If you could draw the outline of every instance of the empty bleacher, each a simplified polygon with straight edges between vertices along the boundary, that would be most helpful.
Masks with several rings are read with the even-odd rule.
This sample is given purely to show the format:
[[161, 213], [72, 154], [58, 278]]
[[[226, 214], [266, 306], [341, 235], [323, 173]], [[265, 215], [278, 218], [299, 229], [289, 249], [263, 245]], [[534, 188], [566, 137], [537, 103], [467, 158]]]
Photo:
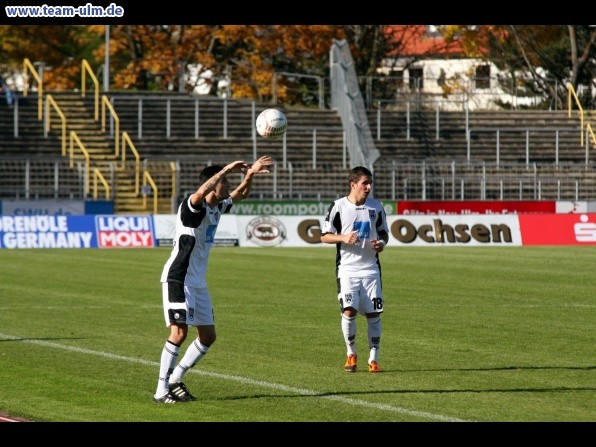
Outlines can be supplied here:
[[[85, 158], [75, 143], [72, 155], [70, 133], [74, 130], [90, 156], [90, 169], [98, 168], [113, 186], [116, 212], [148, 212], [147, 202], [141, 193], [133, 191], [132, 153], [128, 151], [125, 166], [120, 167], [122, 152], [115, 149], [116, 145], [120, 148], [122, 141], [116, 142], [115, 133], [127, 132], [142, 161], [143, 169], [150, 173], [158, 185], [160, 212], [171, 212], [175, 187], [181, 193], [195, 189], [197, 173], [205, 166], [214, 163], [226, 163], [235, 159], [251, 160], [267, 153], [277, 160], [273, 178], [261, 178], [254, 190], [257, 198], [292, 198], [294, 189], [298, 197], [311, 198], [327, 197], [336, 181], [332, 178], [330, 187], [323, 191], [317, 188], [312, 181], [299, 188], [293, 188], [291, 179], [306, 176], [295, 172], [294, 165], [302, 171], [321, 173], [324, 165], [335, 165], [345, 157], [343, 131], [339, 116], [334, 111], [314, 109], [283, 109], [291, 125], [284, 140], [267, 141], [254, 133], [254, 121], [257, 113], [270, 105], [247, 100], [223, 100], [216, 98], [199, 98], [183, 94], [157, 94], [153, 92], [111, 93], [106, 96], [116, 112], [116, 120], [101, 101], [98, 112], [94, 95], [88, 93], [84, 98], [78, 92], [49, 92], [66, 118], [66, 150], [60, 120], [53, 108], [48, 109], [53, 116], [51, 129], [44, 133], [44, 121], [37, 118], [38, 103], [36, 94], [21, 99], [15, 117], [3, 109], [0, 114], [3, 156], [27, 155], [37, 158], [63, 157], [63, 163], [67, 164], [73, 157], [76, 173], [83, 178]], [[3, 188], [0, 192], [4, 198], [18, 197], [19, 193], [12, 188]], [[18, 122], [20, 133], [11, 135], [13, 122]], [[53, 194], [48, 184], [47, 195]], [[86, 194], [82, 189], [78, 195], [82, 197]]]
[[0, 136], [2, 155], [43, 156], [55, 157], [61, 155], [61, 144], [60, 140], [52, 137], [48, 138], [44, 132], [43, 122], [38, 119], [38, 108], [37, 95], [33, 95], [26, 97], [19, 97], [12, 107], [6, 105], [4, 98], [0, 97]]
[[[269, 141], [255, 135], [254, 123], [259, 112], [272, 105], [258, 104], [251, 100], [232, 99], [224, 100], [213, 97], [193, 97], [186, 94], [120, 93], [113, 92], [107, 95], [119, 115], [122, 130], [126, 130], [134, 140], [137, 148], [144, 158], [153, 159], [193, 159], [214, 160], [252, 159], [254, 155], [268, 154], [280, 161], [284, 160], [283, 140]], [[286, 162], [316, 161], [321, 163], [337, 161], [343, 150], [342, 125], [338, 115], [332, 111], [315, 109], [302, 109], [277, 107], [286, 114], [290, 125], [286, 134]], [[313, 145], [322, 149], [313, 155]]]
[[376, 146], [383, 156], [375, 165], [377, 194], [391, 194], [382, 197], [445, 200], [502, 200], [506, 199], [523, 200], [557, 199], [562, 200], [590, 200], [596, 197], [596, 184], [593, 159], [596, 153], [588, 149], [580, 131], [580, 122], [577, 115], [569, 117], [567, 111], [511, 110], [503, 111], [476, 111], [470, 114], [463, 111], [413, 111], [376, 110], [367, 112]]
[[[315, 185], [326, 183], [318, 180], [300, 182], [300, 178], [325, 171], [324, 165], [334, 165], [334, 169], [344, 156], [343, 128], [338, 114], [329, 110], [277, 107], [285, 113], [290, 123], [284, 140], [266, 140], [255, 133], [254, 123], [259, 112], [272, 105], [258, 104], [251, 100], [232, 99], [227, 100], [211, 97], [195, 97], [184, 94], [145, 94], [118, 92], [107, 95], [120, 117], [121, 129], [127, 131], [132, 138], [147, 167], [162, 184], [167, 184], [171, 176], [170, 162], [176, 163], [180, 194], [195, 190], [198, 171], [208, 164], [226, 164], [232, 160], [252, 160], [266, 154], [277, 160], [273, 176], [260, 178], [253, 187], [253, 196], [266, 199], [334, 197], [338, 194], [328, 188], [323, 191]], [[338, 175], [345, 177], [345, 170], [339, 170]], [[337, 179], [331, 178], [332, 185], [337, 185]], [[294, 187], [292, 183], [300, 183], [301, 187]]]
[[417, 111], [409, 113], [402, 111], [379, 110], [369, 112], [369, 120], [377, 148], [382, 152], [383, 157], [403, 160], [424, 159], [482, 160], [488, 162], [511, 162], [515, 163], [538, 162], [556, 163], [561, 162], [585, 162], [585, 149], [580, 143], [580, 122], [576, 116], [568, 117], [568, 111], [513, 110], [495, 111], [476, 111], [470, 114], [463, 111]]
[[[593, 200], [596, 194], [593, 154], [580, 141], [579, 120], [565, 111], [512, 111], [490, 112], [418, 111], [408, 114], [404, 111], [370, 110], [368, 116], [374, 142], [382, 156], [374, 163], [376, 197], [386, 199], [472, 200], [527, 199]], [[186, 94], [145, 92], [109, 92], [106, 96], [116, 112], [120, 132], [126, 132], [139, 155], [143, 168], [158, 185], [159, 212], [172, 213], [176, 195], [195, 190], [198, 172], [207, 164], [228, 162], [235, 159], [251, 160], [267, 153], [277, 160], [273, 175], [260, 177], [251, 196], [256, 199], [309, 200], [332, 200], [347, 193], [346, 175], [351, 163], [346, 157], [343, 129], [339, 114], [332, 110], [278, 107], [287, 114], [289, 125], [285, 140], [268, 141], [255, 134], [254, 121], [259, 111], [270, 106], [249, 100], [191, 96]], [[51, 129], [44, 133], [44, 123], [38, 119], [38, 104], [36, 94], [20, 98], [17, 110], [0, 106], [0, 174], [3, 178], [0, 198], [85, 197], [85, 188], [82, 151], [74, 152], [74, 167], [69, 167], [70, 153], [65, 154], [59, 118], [53, 115]], [[92, 167], [100, 169], [112, 186], [116, 213], [152, 212], [150, 191], [147, 197], [134, 189], [131, 151], [123, 164], [120, 152], [115, 151], [114, 119], [108, 113], [103, 130], [101, 112], [99, 121], [94, 118], [96, 104], [92, 94], [83, 98], [79, 92], [50, 92], [68, 119], [68, 136], [73, 129], [90, 152]], [[33, 169], [33, 161], [46, 164]], [[30, 181], [32, 176], [47, 179]]]

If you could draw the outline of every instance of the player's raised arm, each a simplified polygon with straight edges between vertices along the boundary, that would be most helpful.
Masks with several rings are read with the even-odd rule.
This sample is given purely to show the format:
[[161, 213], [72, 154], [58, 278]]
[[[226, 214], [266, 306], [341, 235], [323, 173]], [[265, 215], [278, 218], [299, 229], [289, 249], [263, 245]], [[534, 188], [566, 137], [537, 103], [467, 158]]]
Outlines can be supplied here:
[[246, 172], [250, 166], [249, 164], [241, 160], [237, 160], [228, 164], [222, 169], [211, 177], [201, 182], [197, 190], [191, 197], [191, 204], [197, 204], [203, 201], [206, 196], [212, 191], [215, 190], [216, 186], [225, 178], [227, 174], [233, 173]]
[[270, 173], [270, 168], [274, 163], [273, 159], [269, 156], [266, 155], [261, 157], [257, 160], [246, 170], [244, 179], [236, 189], [230, 193], [230, 197], [235, 201], [240, 201], [245, 199], [248, 195], [252, 187], [253, 176], [257, 174], [266, 174]]

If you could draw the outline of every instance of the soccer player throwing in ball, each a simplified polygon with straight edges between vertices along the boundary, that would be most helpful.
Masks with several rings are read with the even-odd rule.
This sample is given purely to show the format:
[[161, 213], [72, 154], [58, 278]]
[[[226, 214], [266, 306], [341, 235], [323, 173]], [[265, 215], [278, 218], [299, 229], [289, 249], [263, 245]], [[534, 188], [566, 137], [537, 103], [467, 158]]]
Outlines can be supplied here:
[[349, 173], [348, 181], [350, 190], [348, 195], [334, 201], [330, 206], [321, 229], [321, 243], [336, 244], [337, 251], [336, 260], [336, 274], [338, 297], [341, 314], [341, 328], [347, 349], [347, 359], [343, 369], [348, 372], [356, 372], [357, 366], [356, 331], [356, 317], [359, 312], [367, 317], [369, 349], [368, 370], [372, 373], [380, 372], [379, 359], [379, 347], [382, 329], [380, 316], [383, 311], [383, 296], [379, 255], [384, 249], [388, 241], [388, 228], [384, 209], [380, 201], [369, 197], [373, 183], [373, 176], [371, 171], [365, 167], [360, 166], [352, 169]]
[[[254, 176], [258, 174], [269, 174], [269, 168], [275, 163], [269, 156], [262, 156], [251, 165], [243, 161], [235, 161], [225, 166], [209, 166], [203, 169], [199, 175], [197, 191], [185, 198], [178, 207], [173, 250], [163, 269], [161, 278], [162, 288], [163, 308], [166, 326], [170, 328], [170, 334], [162, 350], [157, 387], [154, 396], [154, 402], [170, 404], [196, 400], [182, 381], [184, 374], [206, 355], [216, 338], [213, 307], [206, 279], [209, 254], [214, 241], [214, 237], [222, 214], [229, 212], [234, 202], [244, 200], [250, 192]], [[183, 343], [187, 337], [189, 325], [197, 328], [197, 336], [192, 342], [176, 366], [176, 361]], [[244, 178], [238, 187], [229, 193], [230, 183], [226, 176], [232, 173], [244, 173]]]

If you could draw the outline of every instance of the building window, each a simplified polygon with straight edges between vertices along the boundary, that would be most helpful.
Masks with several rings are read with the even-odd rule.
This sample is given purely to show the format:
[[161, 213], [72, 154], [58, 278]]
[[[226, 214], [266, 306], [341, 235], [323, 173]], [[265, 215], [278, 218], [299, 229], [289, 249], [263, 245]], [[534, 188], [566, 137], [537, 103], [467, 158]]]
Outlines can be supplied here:
[[481, 65], [476, 67], [475, 74], [475, 89], [490, 89], [490, 65]]
[[393, 86], [396, 92], [397, 91], [403, 91], [405, 87], [404, 82], [404, 71], [402, 70], [396, 70], [393, 74], [391, 78], [393, 81]]
[[411, 91], [419, 91], [423, 90], [424, 85], [423, 84], [423, 68], [408, 68], [409, 76], [409, 86]]

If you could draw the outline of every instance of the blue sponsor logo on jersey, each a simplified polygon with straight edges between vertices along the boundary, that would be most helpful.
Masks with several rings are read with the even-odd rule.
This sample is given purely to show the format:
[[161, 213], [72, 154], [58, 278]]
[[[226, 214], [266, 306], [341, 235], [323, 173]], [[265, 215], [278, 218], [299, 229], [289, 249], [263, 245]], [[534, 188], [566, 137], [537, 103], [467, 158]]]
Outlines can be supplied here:
[[354, 223], [353, 227], [353, 231], [356, 230], [358, 238], [361, 240], [370, 238], [370, 229], [371, 231], [370, 222], [368, 221], [358, 221]]
[[209, 225], [206, 231], [206, 238], [205, 242], [208, 243], [213, 243], [214, 241], [214, 236], [216, 232], [217, 228], [217, 225]]

